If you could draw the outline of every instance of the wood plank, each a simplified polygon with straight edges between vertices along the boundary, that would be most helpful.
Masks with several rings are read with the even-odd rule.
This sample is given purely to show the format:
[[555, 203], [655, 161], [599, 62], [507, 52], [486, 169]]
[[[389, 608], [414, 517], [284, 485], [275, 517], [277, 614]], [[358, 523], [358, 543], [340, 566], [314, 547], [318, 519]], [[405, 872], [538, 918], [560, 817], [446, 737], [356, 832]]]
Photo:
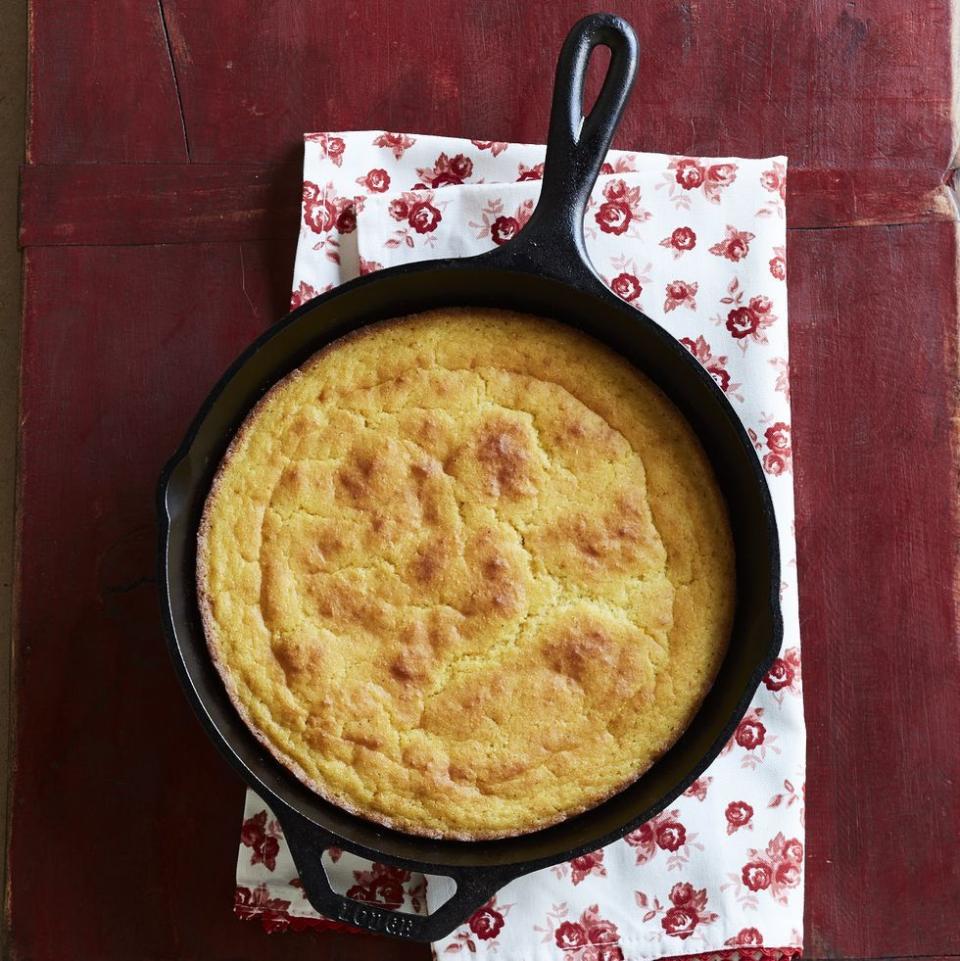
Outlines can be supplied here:
[[427, 949], [361, 935], [269, 935], [230, 912], [244, 787], [213, 750], [179, 688], [162, 639], [155, 583], [154, 490], [162, 463], [170, 455], [208, 387], [243, 345], [281, 313], [289, 288], [276, 300], [274, 251], [233, 244], [219, 247], [55, 248], [31, 251], [27, 257], [27, 296], [22, 362], [20, 622], [16, 662], [17, 766], [12, 806], [10, 862], [13, 956], [24, 961], [63, 961], [71, 958], [200, 961], [227, 959], [427, 958]]
[[[551, 93], [553, 59], [571, 23], [597, 8], [594, 0], [553, 0], [548, 7], [526, 0], [486, 0], [482, 3], [424, 0], [404, 11], [392, 0], [374, 0], [346, 6], [339, 0], [319, 0], [309, 5], [289, 0], [259, 6], [234, 0], [211, 3], [164, 0], [194, 160], [279, 162], [296, 157], [301, 131], [380, 128], [524, 142], [542, 141]], [[844, 0], [798, 3], [787, 0], [744, 0], [735, 4], [664, 0], [612, 0], [605, 6], [633, 22], [643, 47], [638, 79], [617, 144], [680, 154], [759, 156], [786, 153], [798, 169], [874, 170], [891, 177], [904, 170], [925, 170], [940, 179], [952, 158], [951, 123], [950, 5], [942, 0], [873, 0], [867, 5]]]
[[[195, 243], [288, 238], [297, 234], [299, 217], [301, 164], [154, 164], [30, 165], [22, 169], [20, 245]], [[928, 172], [906, 172], [892, 181], [868, 171], [799, 170], [790, 172], [789, 225], [794, 228], [944, 221], [957, 219], [953, 190], [943, 184], [930, 185]]]
[[960, 655], [957, 644], [957, 462], [956, 458], [957, 298], [953, 274], [957, 253], [955, 227], [941, 225], [802, 232], [790, 236], [791, 282], [790, 310], [801, 625], [808, 726], [806, 948], [811, 956], [837, 958], [960, 953], [960, 875], [956, 867], [957, 828], [960, 823], [960, 751]]
[[31, 106], [26, 159], [33, 163], [92, 162], [179, 161], [188, 157], [173, 68], [158, 0], [111, 0], [105, 3], [88, 0], [30, 0], [28, 86]]

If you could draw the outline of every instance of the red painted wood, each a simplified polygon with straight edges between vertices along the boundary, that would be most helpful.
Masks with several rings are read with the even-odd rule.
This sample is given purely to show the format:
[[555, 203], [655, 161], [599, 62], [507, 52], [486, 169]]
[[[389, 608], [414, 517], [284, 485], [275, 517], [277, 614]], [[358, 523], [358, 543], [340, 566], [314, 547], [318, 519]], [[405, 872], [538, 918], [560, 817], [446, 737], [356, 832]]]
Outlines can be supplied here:
[[[18, 762], [11, 817], [12, 940], [16, 957], [29, 961], [73, 959], [252, 959], [359, 956], [353, 935], [265, 935], [258, 925], [234, 919], [231, 910], [243, 786], [212, 748], [181, 692], [165, 650], [156, 595], [153, 499], [159, 470], [178, 442], [209, 386], [232, 358], [282, 310], [269, 279], [278, 273], [271, 254], [256, 246], [49, 248], [29, 252], [22, 367], [24, 403], [21, 460], [20, 632], [17, 643]], [[425, 949], [360, 937], [369, 958], [426, 958]]]
[[[21, 245], [186, 243], [286, 238], [296, 235], [300, 208], [301, 164], [186, 164], [29, 165], [22, 170]], [[789, 226], [800, 228], [877, 223], [906, 223], [955, 220], [956, 206], [952, 192], [942, 184], [931, 189], [928, 171], [906, 172], [893, 184], [869, 171], [798, 171], [790, 173]]]
[[[194, 159], [206, 161], [281, 161], [295, 155], [299, 131], [380, 128], [529, 142], [542, 141], [555, 55], [570, 24], [599, 7], [595, 0], [552, 0], [548, 5], [532, 0], [423, 0], [411, 5], [382, 0], [345, 4], [340, 0], [282, 0], [256, 6], [241, 0], [165, 0]], [[735, 4], [681, 0], [611, 0], [599, 6], [630, 18], [643, 45], [637, 84], [616, 144], [675, 153], [752, 156], [787, 153], [796, 168], [825, 169], [927, 170], [942, 176], [951, 157], [949, 5], [945, 0], [873, 0], [868, 4], [847, 1], [743, 0]]]
[[894, 228], [796, 232], [789, 237], [790, 276], [791, 378], [796, 454], [797, 526], [801, 622], [809, 741], [807, 789], [807, 951], [811, 956], [837, 958], [960, 953], [960, 876], [956, 864], [960, 819], [960, 667], [955, 596], [957, 532], [955, 422], [957, 294], [952, 280], [957, 253], [955, 225], [934, 224]]
[[28, 80], [30, 95], [27, 160], [34, 163], [125, 161], [172, 162], [186, 159], [187, 153], [173, 69], [157, 0], [36, 0], [30, 3]]
[[[422, 0], [414, 9], [382, 0], [362, 4], [159, 0], [32, 0], [31, 164], [61, 166], [25, 170], [23, 237], [26, 251], [20, 515], [22, 530], [16, 675], [16, 761], [9, 864], [13, 956], [23, 961], [300, 958], [427, 958], [426, 949], [361, 936], [265, 935], [229, 913], [242, 787], [209, 747], [177, 687], [163, 650], [153, 583], [152, 494], [157, 473], [211, 382], [242, 344], [284, 312], [292, 266], [300, 135], [305, 129], [383, 127], [501, 139], [542, 140], [555, 49], [586, 1]], [[800, 569], [810, 750], [806, 934], [810, 956], [826, 958], [960, 956], [960, 879], [955, 867], [960, 711], [955, 584], [956, 240], [944, 189], [952, 148], [948, 3], [944, 0], [800, 3], [748, 0], [735, 6], [679, 0], [611, 2], [636, 24], [647, 54], [619, 144], [676, 153], [790, 154], [792, 227], [925, 221], [912, 226], [790, 231], [791, 309]]]

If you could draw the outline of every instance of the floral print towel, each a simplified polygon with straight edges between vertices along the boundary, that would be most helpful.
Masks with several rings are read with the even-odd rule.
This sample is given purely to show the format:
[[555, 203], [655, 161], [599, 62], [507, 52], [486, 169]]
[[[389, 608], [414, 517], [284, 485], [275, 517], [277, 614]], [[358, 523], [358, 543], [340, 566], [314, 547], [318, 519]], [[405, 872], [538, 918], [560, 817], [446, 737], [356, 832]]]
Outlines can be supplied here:
[[[436, 957], [509, 961], [638, 961], [678, 955], [781, 957], [800, 953], [803, 906], [805, 740], [797, 604], [789, 392], [785, 238], [786, 159], [695, 158], [611, 151], [584, 218], [586, 243], [596, 269], [615, 293], [666, 327], [708, 369], [740, 415], [768, 477], [778, 517], [783, 565], [784, 646], [743, 720], [711, 768], [664, 812], [609, 847], [512, 882], [434, 949]], [[306, 135], [302, 216], [292, 298], [293, 307], [357, 275], [412, 260], [474, 254], [507, 242], [524, 226], [537, 202], [543, 168], [543, 146], [370, 131]], [[261, 800], [248, 791], [237, 870], [236, 913], [259, 919], [271, 930], [330, 925], [307, 904], [277, 822]], [[443, 902], [452, 889], [450, 879], [422, 877], [334, 850], [328, 853], [327, 869], [336, 888], [369, 903], [420, 912]]]

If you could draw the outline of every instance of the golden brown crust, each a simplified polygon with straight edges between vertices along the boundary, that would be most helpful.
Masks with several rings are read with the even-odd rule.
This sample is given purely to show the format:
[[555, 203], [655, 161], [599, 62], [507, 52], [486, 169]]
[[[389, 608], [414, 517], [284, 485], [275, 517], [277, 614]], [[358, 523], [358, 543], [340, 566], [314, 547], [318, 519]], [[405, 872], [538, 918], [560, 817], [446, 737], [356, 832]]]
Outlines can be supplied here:
[[714, 678], [726, 648], [734, 600], [732, 545], [725, 510], [705, 456], [683, 418], [648, 380], [600, 344], [560, 324], [493, 310], [450, 309], [369, 327], [330, 346], [268, 392], [248, 418], [227, 451], [205, 506], [198, 542], [198, 593], [210, 653], [243, 719], [272, 753], [323, 798], [370, 819], [417, 835], [468, 839], [503, 837], [539, 829], [594, 806], [640, 776], [683, 733]]

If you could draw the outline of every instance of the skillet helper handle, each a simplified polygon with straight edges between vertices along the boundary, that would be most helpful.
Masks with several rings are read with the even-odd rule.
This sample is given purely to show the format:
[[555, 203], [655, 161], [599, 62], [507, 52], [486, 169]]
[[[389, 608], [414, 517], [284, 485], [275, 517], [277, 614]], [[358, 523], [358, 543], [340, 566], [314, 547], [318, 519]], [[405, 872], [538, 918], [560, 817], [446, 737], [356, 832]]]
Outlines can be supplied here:
[[337, 844], [337, 839], [290, 809], [278, 809], [276, 813], [297, 868], [305, 896], [316, 911], [325, 917], [373, 932], [408, 940], [428, 942], [443, 938], [464, 922], [502, 887], [516, 876], [518, 872], [502, 868], [473, 868], [454, 871], [446, 867], [437, 872], [453, 877], [458, 887], [453, 896], [429, 916], [401, 912], [355, 900], [333, 891], [321, 859], [326, 849]]
[[[640, 52], [635, 32], [627, 21], [613, 14], [593, 14], [578, 21], [567, 36], [558, 59], [541, 194], [530, 220], [511, 242], [487, 255], [492, 263], [529, 269], [568, 280], [589, 278], [590, 283], [598, 280], [585, 249], [583, 222], [587, 204], [634, 83]], [[596, 46], [608, 46], [612, 54], [600, 94], [588, 116], [583, 117], [583, 89], [590, 55]]]

